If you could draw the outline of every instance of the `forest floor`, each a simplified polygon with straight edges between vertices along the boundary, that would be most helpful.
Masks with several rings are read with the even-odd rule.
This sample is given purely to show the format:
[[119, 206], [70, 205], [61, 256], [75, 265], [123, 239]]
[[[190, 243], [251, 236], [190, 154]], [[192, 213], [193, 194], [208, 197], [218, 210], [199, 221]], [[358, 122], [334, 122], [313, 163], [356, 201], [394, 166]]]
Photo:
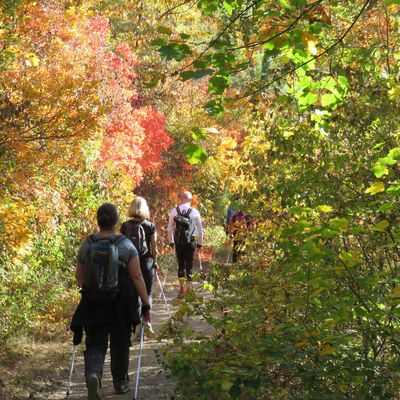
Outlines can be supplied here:
[[[0, 354], [0, 400], [53, 400], [66, 399], [68, 380], [70, 356], [72, 348], [71, 335], [66, 333], [53, 340], [44, 342], [30, 341], [26, 339], [8, 345], [7, 354]], [[139, 399], [148, 400], [177, 399], [175, 392], [176, 382], [158, 361], [157, 355], [169, 342], [164, 339], [145, 339], [143, 350], [142, 366], [140, 377]], [[103, 382], [103, 395], [105, 400], [123, 400], [132, 399], [135, 380], [139, 343], [133, 341], [130, 351], [130, 374], [132, 390], [125, 395], [114, 395], [109, 365], [110, 361], [108, 353], [105, 364]], [[82, 400], [87, 398], [84, 378], [83, 357], [83, 345], [79, 345], [77, 350], [69, 400]], [[154, 289], [152, 321], [154, 331], [158, 332], [163, 324], [169, 320], [169, 313], [155, 281]], [[168, 272], [165, 287], [165, 294], [170, 305], [170, 312], [176, 310], [176, 303], [170, 301], [176, 297], [179, 286], [174, 272]], [[185, 318], [184, 323], [192, 328], [200, 338], [210, 334], [210, 329], [204, 321], [192, 318]], [[198, 286], [195, 282], [195, 290], [199, 290]]]

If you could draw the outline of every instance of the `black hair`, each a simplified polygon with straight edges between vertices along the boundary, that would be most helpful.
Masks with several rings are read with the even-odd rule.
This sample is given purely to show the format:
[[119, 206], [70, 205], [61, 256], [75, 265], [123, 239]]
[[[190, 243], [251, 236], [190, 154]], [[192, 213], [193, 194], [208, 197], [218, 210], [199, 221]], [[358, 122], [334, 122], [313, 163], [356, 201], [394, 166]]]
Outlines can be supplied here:
[[115, 205], [111, 203], [104, 203], [98, 208], [97, 213], [97, 221], [100, 228], [104, 230], [112, 230], [116, 225], [119, 219], [119, 217], [117, 209]]

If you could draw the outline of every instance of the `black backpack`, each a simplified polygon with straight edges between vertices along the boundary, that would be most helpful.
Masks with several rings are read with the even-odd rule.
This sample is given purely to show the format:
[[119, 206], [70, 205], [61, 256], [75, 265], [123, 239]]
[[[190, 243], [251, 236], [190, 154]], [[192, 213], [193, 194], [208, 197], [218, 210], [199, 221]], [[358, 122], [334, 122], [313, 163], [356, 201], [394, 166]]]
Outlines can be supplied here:
[[102, 303], [112, 302], [117, 296], [119, 289], [119, 274], [120, 262], [119, 258], [118, 245], [126, 236], [120, 235], [109, 238], [105, 237], [96, 237], [92, 235], [87, 238], [89, 246], [87, 254], [84, 263], [84, 279], [83, 292], [85, 296], [93, 302]]
[[186, 212], [181, 212], [178, 206], [177, 209], [177, 214], [174, 218], [175, 224], [175, 230], [174, 239], [176, 247], [181, 247], [191, 243], [191, 238], [190, 225], [192, 221], [190, 217], [190, 214], [192, 210], [190, 207]]
[[137, 250], [141, 259], [146, 256], [149, 251], [147, 244], [145, 231], [142, 225], [141, 221], [130, 220], [124, 223], [121, 228], [121, 232], [131, 241]]

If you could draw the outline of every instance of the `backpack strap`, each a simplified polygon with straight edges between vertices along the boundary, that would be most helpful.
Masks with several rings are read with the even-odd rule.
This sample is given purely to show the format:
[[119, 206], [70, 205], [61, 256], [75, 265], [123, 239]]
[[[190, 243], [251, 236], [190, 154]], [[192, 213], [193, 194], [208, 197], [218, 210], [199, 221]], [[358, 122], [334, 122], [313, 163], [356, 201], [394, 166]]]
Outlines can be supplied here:
[[96, 240], [94, 236], [95, 235], [90, 235], [86, 238], [87, 240], [89, 245], [90, 245], [96, 242]]
[[192, 212], [192, 208], [190, 208], [186, 211], [185, 216], [188, 217], [189, 217], [190, 213]]
[[112, 243], [115, 245], [117, 245], [123, 241], [126, 237], [125, 235], [117, 235], [115, 239], [114, 237], [112, 240]]
[[177, 215], [183, 215], [179, 207], [179, 206], [176, 207]]

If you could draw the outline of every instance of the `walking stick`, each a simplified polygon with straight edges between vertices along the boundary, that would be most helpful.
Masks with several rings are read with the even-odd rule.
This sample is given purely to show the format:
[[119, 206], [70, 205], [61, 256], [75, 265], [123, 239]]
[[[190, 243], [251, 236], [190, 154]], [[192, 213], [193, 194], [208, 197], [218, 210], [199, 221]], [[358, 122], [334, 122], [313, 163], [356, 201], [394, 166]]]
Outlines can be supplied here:
[[70, 367], [69, 378], [68, 386], [67, 391], [67, 395], [66, 393], [67, 398], [68, 398], [70, 394], [71, 384], [74, 367], [75, 358], [76, 350], [76, 346], [74, 343], [71, 355]]
[[140, 340], [140, 344], [139, 351], [137, 368], [136, 381], [135, 387], [134, 396], [133, 400], [138, 400], [138, 396], [139, 384], [140, 377], [141, 361], [143, 348], [144, 334], [144, 330], [143, 321], [141, 324]]
[[163, 284], [162, 286], [157, 270], [155, 273], [158, 284], [159, 285], [161, 294], [164, 300], [165, 304], [167, 308], [167, 310], [171, 318], [171, 314], [170, 310], [169, 305], [166, 298], [165, 293], [163, 289]]

